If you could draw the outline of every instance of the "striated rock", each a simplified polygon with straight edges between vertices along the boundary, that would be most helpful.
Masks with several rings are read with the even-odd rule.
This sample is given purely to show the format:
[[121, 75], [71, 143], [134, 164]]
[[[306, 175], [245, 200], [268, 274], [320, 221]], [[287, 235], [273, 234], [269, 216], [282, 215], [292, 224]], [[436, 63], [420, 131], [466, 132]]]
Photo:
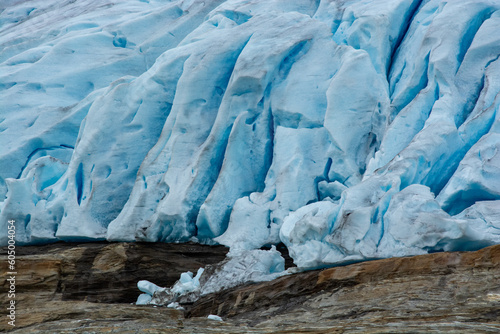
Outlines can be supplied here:
[[[224, 256], [225, 248], [185, 244], [56, 244], [44, 246], [19, 248], [16, 293], [16, 333], [273, 333], [498, 333], [500, 329], [500, 244], [474, 252], [455, 252], [379, 260], [320, 270], [292, 274], [270, 282], [247, 285], [205, 296], [193, 304], [182, 304], [187, 313], [162, 307], [140, 306], [116, 303], [130, 298], [134, 300], [139, 294], [132, 276], [166, 285], [175, 272], [178, 280], [179, 270], [193, 270], [188, 267], [218, 262]], [[221, 316], [224, 322], [206, 319], [209, 314]], [[2, 321], [0, 330], [11, 329]], [[3, 255], [0, 262], [6, 263]], [[1, 309], [5, 310], [3, 299]]]
[[[84, 300], [89, 302], [126, 303], [135, 302], [138, 294], [137, 282], [142, 279], [150, 280], [160, 285], [169, 286], [175, 283], [181, 273], [187, 271], [194, 271], [209, 264], [216, 263], [223, 260], [228, 249], [222, 246], [206, 246], [188, 243], [184, 244], [103, 243], [79, 244], [63, 243], [41, 246], [30, 246], [17, 248], [16, 259], [17, 275], [16, 279], [17, 299], [19, 305], [48, 301]], [[5, 288], [5, 269], [1, 277]], [[2, 300], [2, 307], [7, 300]], [[7, 263], [2, 259], [2, 265]]]
[[280, 278], [272, 282], [251, 285], [207, 296], [197, 301], [188, 312], [189, 318], [215, 314], [225, 318], [229, 317], [237, 323], [243, 323], [260, 327], [273, 326], [303, 328], [321, 327], [350, 329], [361, 328], [360, 332], [378, 328], [389, 328], [394, 325], [399, 327], [394, 332], [403, 332], [418, 329], [428, 332], [432, 329], [447, 330], [455, 328], [458, 332], [471, 331], [497, 332], [500, 328], [500, 246], [495, 246], [474, 252], [437, 253], [413, 257], [386, 259], [315, 271], [301, 273]]

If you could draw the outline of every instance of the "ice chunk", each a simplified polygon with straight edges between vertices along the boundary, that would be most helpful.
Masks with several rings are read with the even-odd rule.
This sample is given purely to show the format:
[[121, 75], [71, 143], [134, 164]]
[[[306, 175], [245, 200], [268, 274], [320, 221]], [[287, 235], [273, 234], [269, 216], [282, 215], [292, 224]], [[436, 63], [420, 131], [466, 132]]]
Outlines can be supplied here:
[[[410, 255], [423, 251], [439, 251], [473, 250], [500, 242], [500, 233], [494, 230], [494, 225], [483, 222], [479, 223], [470, 218], [476, 216], [471, 212], [467, 215], [452, 217], [443, 211], [428, 188], [418, 185], [412, 185], [394, 196], [387, 213], [384, 218], [388, 227], [386, 231], [389, 243], [396, 246], [389, 241], [393, 238], [399, 249], [398, 253], [406, 252]], [[391, 255], [395, 251], [390, 249], [386, 253]]]
[[175, 309], [176, 308], [181, 307], [177, 304], [173, 304], [171, 303], [176, 303], [183, 297], [190, 301], [194, 301], [200, 293], [200, 278], [204, 271], [204, 268], [199, 268], [195, 277], [193, 277], [193, 273], [189, 272], [182, 273], [179, 280], [170, 288], [160, 288], [156, 287], [152, 295], [152, 300], [148, 303], [155, 305], [166, 305], [172, 304]]
[[[345, 192], [341, 201], [343, 205], [326, 202], [313, 203], [298, 210], [286, 218], [280, 236], [289, 249], [295, 263], [301, 268], [317, 268], [328, 265], [378, 258], [415, 255], [439, 251], [474, 250], [500, 242], [500, 234], [498, 216], [497, 201], [479, 202], [457, 216], [451, 216], [442, 209], [428, 187], [414, 184], [394, 193], [390, 197], [390, 191], [380, 197], [374, 196], [372, 187], [372, 205], [355, 211], [345, 210], [352, 204], [361, 200], [365, 202], [369, 199], [361, 193], [353, 194], [351, 188]], [[367, 190], [365, 181], [352, 190]]]
[[269, 250], [243, 250], [231, 251], [228, 255], [228, 257], [208, 279], [203, 285], [201, 289], [201, 294], [207, 294], [230, 288], [246, 282], [256, 282], [269, 281], [287, 274], [284, 267], [284, 260], [281, 256], [281, 254], [274, 246]]
[[173, 302], [167, 305], [168, 308], [174, 308], [174, 309], [183, 311], [185, 309], [177, 302]]
[[142, 280], [137, 283], [137, 285], [138, 289], [143, 292], [151, 296], [156, 292], [164, 289], [146, 280]]
[[138, 281], [138, 288], [145, 293], [140, 295], [137, 301], [137, 305], [166, 305], [173, 308], [182, 309], [181, 303], [192, 303], [201, 295], [217, 292], [226, 289], [248, 282], [258, 282], [271, 280], [289, 273], [284, 270], [284, 260], [274, 246], [270, 250], [230, 251], [228, 258], [221, 263], [210, 268], [209, 276], [205, 275], [201, 281], [199, 281], [206, 269], [200, 268], [194, 278], [191, 272], [182, 273], [179, 280], [170, 288], [161, 288], [148, 281]]
[[473, 220], [470, 222], [471, 228], [479, 228], [483, 225], [485, 229], [486, 234], [500, 234], [500, 201], [484, 201], [478, 202], [470, 207], [463, 211], [455, 217], [459, 219], [468, 219]]
[[194, 278], [192, 272], [182, 273], [178, 282], [173, 286], [172, 291], [175, 294], [181, 295], [189, 293], [200, 289], [200, 278], [204, 271], [204, 268], [199, 268], [196, 275]]
[[139, 296], [136, 302], [136, 305], [148, 305], [150, 303], [152, 296], [150, 294], [146, 293], [140, 295]]

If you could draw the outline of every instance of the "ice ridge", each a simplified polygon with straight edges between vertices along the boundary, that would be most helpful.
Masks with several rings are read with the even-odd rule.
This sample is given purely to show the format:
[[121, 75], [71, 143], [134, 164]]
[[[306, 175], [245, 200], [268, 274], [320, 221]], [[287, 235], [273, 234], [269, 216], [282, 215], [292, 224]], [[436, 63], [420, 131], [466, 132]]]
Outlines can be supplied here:
[[500, 2], [491, 0], [381, 0], [361, 1], [265, 0], [75, 1], [10, 1], [0, 7], [0, 231], [0, 244], [7, 244], [7, 220], [15, 219], [17, 244], [30, 244], [82, 240], [222, 243], [237, 254], [284, 242], [298, 267], [308, 269], [378, 258], [421, 254], [438, 251], [475, 249], [500, 242]]

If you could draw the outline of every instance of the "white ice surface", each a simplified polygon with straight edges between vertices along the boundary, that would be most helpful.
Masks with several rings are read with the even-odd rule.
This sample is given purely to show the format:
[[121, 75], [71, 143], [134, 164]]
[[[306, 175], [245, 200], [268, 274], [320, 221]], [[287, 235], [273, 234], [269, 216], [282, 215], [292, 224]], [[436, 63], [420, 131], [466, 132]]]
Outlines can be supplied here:
[[419, 254], [443, 250], [469, 250], [499, 243], [500, 169], [500, 2], [492, 0], [385, 0], [315, 1], [257, 0], [159, 1], [32, 0], [2, 3], [0, 14], [0, 244], [7, 244], [7, 220], [15, 219], [17, 244], [86, 240], [183, 242], [193, 238], [206, 243], [218, 242], [231, 247], [232, 270], [239, 270], [270, 277], [283, 270], [274, 254], [258, 255], [261, 247], [284, 242], [299, 268], [315, 268], [376, 258]]

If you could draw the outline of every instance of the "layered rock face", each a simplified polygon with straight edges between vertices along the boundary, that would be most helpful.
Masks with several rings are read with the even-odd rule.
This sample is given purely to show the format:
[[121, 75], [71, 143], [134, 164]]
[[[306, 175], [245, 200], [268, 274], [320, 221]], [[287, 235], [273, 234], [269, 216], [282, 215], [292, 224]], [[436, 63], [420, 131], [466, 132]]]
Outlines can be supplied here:
[[[227, 253], [227, 248], [220, 246], [211, 247], [195, 244], [159, 244], [105, 243], [73, 244], [59, 243], [54, 245], [40, 246], [29, 246], [18, 249], [17, 254], [16, 268], [19, 275], [17, 285], [19, 292], [17, 300], [22, 308], [35, 301], [39, 302], [55, 300], [85, 300], [91, 302], [128, 303], [137, 301], [137, 282], [141, 279], [147, 279], [166, 286], [171, 286], [176, 282], [180, 274], [187, 271], [195, 271], [199, 268], [222, 261]], [[7, 275], [6, 270], [1, 275]]]
[[420, 254], [445, 250], [470, 250], [500, 243], [500, 124], [499, 120], [500, 82], [500, 3], [492, 0], [266, 1], [221, 0], [195, 1], [40, 1], [9, 1], [1, 11], [0, 52], [0, 142], [0, 243], [7, 244], [6, 221], [15, 219], [17, 244], [86, 240], [173, 242], [190, 240], [228, 245], [237, 250], [247, 250], [284, 242], [299, 268], [314, 268], [369, 259]]
[[[498, 274], [500, 267], [500, 246], [493, 246], [477, 252], [465, 253], [442, 253], [405, 258], [386, 259], [303, 273], [277, 279], [272, 282], [257, 284], [226, 291], [202, 298], [193, 305], [188, 312], [188, 316], [200, 316], [208, 314], [216, 314], [243, 322], [263, 325], [280, 323], [300, 327], [302, 323], [306, 327], [315, 322], [326, 327], [361, 325], [372, 329], [390, 327], [392, 322], [400, 327], [402, 321], [418, 327], [427, 321], [429, 327], [435, 324], [437, 328], [449, 321], [467, 322], [476, 323], [478, 329], [491, 323], [492, 328], [500, 328], [500, 278]], [[457, 324], [457, 328], [466, 326]]]
[[[115, 303], [138, 297], [139, 293], [130, 277], [134, 276], [133, 266], [141, 271], [141, 275], [159, 284], [167, 284], [173, 272], [207, 264], [224, 256], [220, 248], [192, 245], [158, 245], [153, 254], [145, 246], [116, 243], [111, 245], [99, 244], [52, 245], [31, 249], [38, 254], [24, 251], [18, 258], [16, 329], [15, 333], [286, 333], [497, 333], [500, 329], [500, 246], [493, 246], [474, 252], [438, 253], [407, 258], [384, 259], [345, 266], [288, 275], [271, 282], [246, 285], [204, 296], [193, 304], [183, 304], [185, 312], [163, 307], [143, 306]], [[206, 319], [210, 314], [217, 314], [223, 318], [223, 323]], [[160, 266], [156, 265], [166, 257], [170, 263]], [[7, 329], [6, 323], [2, 321], [0, 329]], [[4, 306], [0, 314], [5, 315]], [[84, 301], [82, 291], [87, 295]]]

